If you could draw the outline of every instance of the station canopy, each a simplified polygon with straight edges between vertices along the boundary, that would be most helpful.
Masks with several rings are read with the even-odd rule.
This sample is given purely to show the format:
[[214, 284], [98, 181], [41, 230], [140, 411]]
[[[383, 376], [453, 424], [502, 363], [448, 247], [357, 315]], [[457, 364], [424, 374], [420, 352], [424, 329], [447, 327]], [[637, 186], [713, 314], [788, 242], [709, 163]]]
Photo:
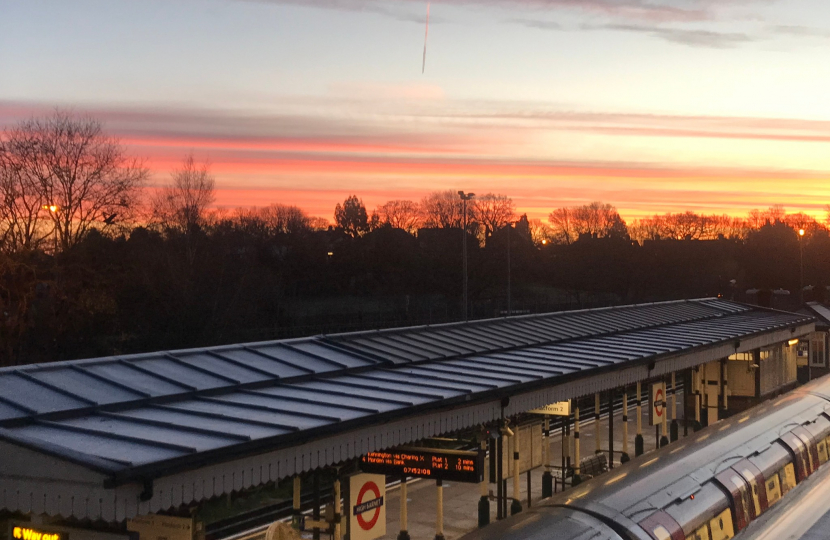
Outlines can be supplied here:
[[814, 318], [711, 298], [555, 313], [155, 353], [0, 368], [0, 496], [0, 509], [115, 521], [205, 499], [351, 459], [366, 453], [478, 425], [558, 401], [629, 384], [811, 333]]

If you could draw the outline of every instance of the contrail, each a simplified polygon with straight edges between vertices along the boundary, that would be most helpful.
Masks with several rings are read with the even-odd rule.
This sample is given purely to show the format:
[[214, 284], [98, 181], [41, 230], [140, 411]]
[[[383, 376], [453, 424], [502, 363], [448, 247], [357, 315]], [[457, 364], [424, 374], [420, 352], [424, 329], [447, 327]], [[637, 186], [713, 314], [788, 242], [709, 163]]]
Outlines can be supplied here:
[[423, 55], [422, 74], [424, 73], [425, 69], [426, 56], [427, 48], [427, 44], [429, 25], [429, 15], [430, 5], [429, 1], [427, 5], [426, 26], [425, 39]]

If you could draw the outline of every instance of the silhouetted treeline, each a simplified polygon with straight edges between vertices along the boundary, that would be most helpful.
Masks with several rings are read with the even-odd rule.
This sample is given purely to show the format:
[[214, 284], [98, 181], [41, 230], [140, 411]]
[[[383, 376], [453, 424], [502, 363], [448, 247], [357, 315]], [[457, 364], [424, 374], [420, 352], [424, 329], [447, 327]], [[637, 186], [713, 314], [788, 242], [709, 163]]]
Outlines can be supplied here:
[[[416, 236], [401, 229], [383, 226], [356, 238], [336, 229], [281, 232], [271, 229], [255, 229], [238, 219], [225, 219], [192, 233], [135, 228], [126, 235], [108, 236], [94, 230], [74, 247], [51, 256], [39, 250], [0, 256], [0, 299], [2, 314], [0, 355], [4, 364], [52, 360], [265, 339], [399, 325], [435, 323], [460, 319], [462, 311], [461, 229], [421, 229]], [[791, 296], [775, 296], [778, 307], [795, 307], [799, 282], [799, 239], [791, 227], [779, 222], [749, 233], [747, 239], [645, 241], [643, 245], [621, 238], [581, 238], [568, 245], [535, 245], [522, 222], [510, 231], [512, 310], [522, 312], [717, 295], [754, 302], [746, 289], [789, 289]], [[471, 314], [475, 318], [505, 315], [507, 308], [507, 228], [502, 228], [483, 246], [468, 236]], [[824, 230], [803, 239], [805, 283], [815, 286], [808, 299], [822, 294], [830, 268], [830, 239]]]
[[[509, 196], [482, 194], [464, 204], [455, 190], [428, 193], [419, 201], [393, 200], [369, 212], [356, 195], [335, 206], [333, 225], [286, 203], [226, 212], [212, 211], [214, 179], [208, 167], [188, 156], [167, 184], [142, 201], [140, 190], [146, 172], [138, 161], [127, 159], [115, 140], [108, 139], [93, 120], [77, 120], [59, 113], [54, 118], [26, 123], [2, 134], [0, 149], [0, 365], [201, 346], [393, 326], [447, 322], [462, 319], [462, 244], [468, 245], [470, 316], [474, 318], [605, 305], [718, 295], [783, 308], [797, 308], [802, 281], [807, 287], [804, 300], [824, 298], [830, 267], [830, 237], [825, 227], [804, 214], [787, 214], [781, 206], [753, 212], [745, 219], [684, 213], [665, 214], [627, 224], [611, 204], [598, 203], [552, 210], [547, 223], [517, 215]], [[77, 150], [73, 155], [84, 163], [71, 178], [61, 176], [69, 169], [60, 148]], [[95, 189], [60, 191], [68, 181]]]

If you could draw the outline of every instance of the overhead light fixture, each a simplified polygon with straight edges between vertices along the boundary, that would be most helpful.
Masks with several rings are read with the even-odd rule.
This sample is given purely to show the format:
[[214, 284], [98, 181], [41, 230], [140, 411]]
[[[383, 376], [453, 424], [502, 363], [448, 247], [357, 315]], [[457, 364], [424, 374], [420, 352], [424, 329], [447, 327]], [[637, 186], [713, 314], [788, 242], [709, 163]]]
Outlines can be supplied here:
[[799, 343], [799, 339], [790, 339], [788, 342], [788, 346], [792, 346], [797, 344]]

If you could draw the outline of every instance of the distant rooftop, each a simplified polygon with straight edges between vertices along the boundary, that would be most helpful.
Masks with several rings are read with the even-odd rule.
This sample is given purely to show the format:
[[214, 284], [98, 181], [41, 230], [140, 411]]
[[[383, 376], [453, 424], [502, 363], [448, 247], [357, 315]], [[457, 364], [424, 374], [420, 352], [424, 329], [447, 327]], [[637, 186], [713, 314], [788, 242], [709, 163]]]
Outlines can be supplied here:
[[819, 302], [812, 301], [806, 303], [803, 308], [799, 310], [799, 312], [817, 318], [817, 325], [827, 328], [830, 327], [830, 308]]

